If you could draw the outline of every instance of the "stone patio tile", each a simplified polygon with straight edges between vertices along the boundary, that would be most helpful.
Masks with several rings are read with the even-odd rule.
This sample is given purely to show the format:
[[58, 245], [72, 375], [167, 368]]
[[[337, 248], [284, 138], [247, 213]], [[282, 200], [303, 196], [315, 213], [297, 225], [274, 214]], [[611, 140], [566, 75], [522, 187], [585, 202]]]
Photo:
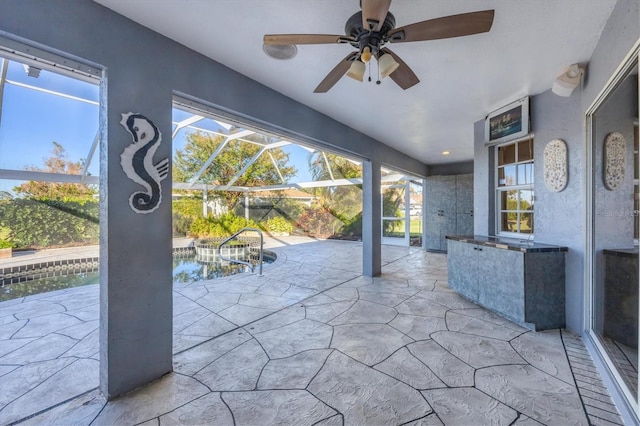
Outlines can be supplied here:
[[173, 308], [174, 316], [180, 315], [194, 310], [202, 309], [202, 307], [197, 303], [188, 298], [175, 293], [173, 295]]
[[446, 425], [479, 425], [487, 424], [495, 425], [510, 425], [517, 417], [518, 413], [514, 410], [496, 400], [473, 388], [457, 388], [453, 389], [437, 389], [421, 391], [439, 417]]
[[16, 399], [25, 394], [76, 360], [72, 358], [63, 358], [47, 361], [37, 362], [15, 369], [2, 377], [0, 397], [0, 419], [4, 417], [1, 409]]
[[358, 291], [356, 288], [348, 287], [343, 285], [323, 292], [323, 294], [333, 299], [337, 302], [355, 302], [358, 298]]
[[82, 339], [92, 332], [98, 329], [99, 325], [99, 320], [93, 320], [87, 322], [68, 327], [57, 331], [56, 333], [64, 335], [78, 340]]
[[382, 362], [374, 366], [374, 368], [399, 380], [419, 390], [447, 387], [433, 372], [417, 359], [405, 348], [402, 348]]
[[344, 418], [342, 414], [338, 414], [328, 418], [320, 421], [314, 424], [317, 426], [343, 426], [344, 424]]
[[430, 368], [446, 385], [453, 387], [474, 386], [474, 369], [449, 353], [434, 341], [426, 341], [424, 342], [418, 342], [408, 345], [407, 348], [414, 356]]
[[[334, 303], [330, 303], [308, 306], [306, 308], [306, 317], [309, 319], [321, 322], [328, 322], [350, 309], [355, 303], [355, 301], [348, 301], [336, 302], [330, 299]], [[301, 303], [307, 304], [307, 300]]]
[[194, 336], [178, 334], [174, 334], [173, 338], [172, 351], [175, 354], [187, 350], [205, 342], [211, 339], [210, 337], [198, 336]]
[[372, 277], [368, 277], [361, 275], [358, 276], [345, 282], [339, 287], [342, 288], [357, 288], [365, 286], [370, 285], [374, 282]]
[[85, 322], [92, 321], [98, 321], [100, 318], [100, 306], [98, 302], [87, 306], [81, 309], [74, 309], [76, 310], [66, 312], [67, 314], [72, 316], [80, 320]]
[[92, 285], [78, 288], [78, 290], [71, 292], [67, 292], [59, 294], [57, 292], [49, 293], [45, 293], [43, 297], [37, 299], [41, 301], [60, 304], [64, 307], [66, 311], [80, 310], [96, 303], [99, 299], [99, 285]]
[[359, 300], [346, 311], [329, 322], [330, 325], [354, 324], [361, 323], [373, 323], [386, 324], [395, 318], [398, 314], [394, 308], [376, 303]]
[[447, 330], [446, 322], [444, 318], [400, 314], [388, 324], [415, 340], [426, 340], [430, 339], [431, 334], [437, 331], [443, 330]]
[[412, 339], [389, 326], [384, 324], [349, 324], [334, 327], [334, 334], [331, 343], [331, 347], [340, 350], [345, 354], [366, 365], [373, 365], [381, 362], [401, 347], [414, 341]]
[[212, 312], [217, 313], [221, 311], [237, 304], [240, 298], [241, 293], [208, 293], [201, 297], [202, 298], [197, 299], [197, 303], [201, 305], [205, 308]]
[[43, 337], [52, 332], [82, 323], [79, 319], [69, 315], [60, 313], [52, 313], [54, 314], [40, 315], [30, 319], [27, 324], [14, 334], [13, 338]]
[[512, 424], [515, 426], [540, 426], [540, 423], [535, 421], [532, 419], [526, 416], [521, 414], [517, 421]]
[[305, 319], [305, 309], [303, 305], [296, 304], [276, 312], [266, 317], [256, 321], [246, 326], [247, 330], [253, 334], [263, 332], [288, 325], [301, 320]]
[[264, 391], [223, 393], [222, 397], [233, 413], [236, 426], [246, 425], [255, 426], [257, 420], [263, 425], [281, 425], [286, 424], [302, 426], [306, 424], [310, 426], [321, 420], [335, 416], [336, 411], [326, 405], [308, 392], [303, 390], [272, 390]]
[[319, 293], [305, 300], [304, 301], [304, 305], [308, 306], [323, 305], [321, 304], [333, 303], [336, 301], [323, 293]]
[[412, 422], [406, 424], [406, 426], [444, 426], [444, 425], [441, 420], [437, 417], [437, 414], [433, 413], [422, 418]]
[[18, 339], [0, 340], [0, 364], [2, 364], [1, 358], [10, 353], [16, 350], [37, 339], [38, 338], [28, 338], [24, 339]]
[[178, 333], [181, 334], [194, 336], [213, 337], [218, 336], [236, 328], [236, 326], [218, 315], [210, 312], [208, 315], [185, 328]]
[[407, 278], [408, 282], [411, 287], [421, 288], [424, 291], [431, 291], [435, 288], [436, 280], [432, 278], [432, 276], [429, 272], [425, 272], [424, 275], [417, 279], [414, 275]]
[[203, 307], [199, 306], [197, 308], [189, 310], [185, 312], [174, 311], [173, 320], [173, 332], [178, 333], [196, 322], [209, 315], [212, 312]]
[[419, 297], [441, 305], [449, 309], [463, 310], [464, 309], [477, 309], [478, 305], [466, 300], [455, 293], [439, 292], [424, 290], [417, 294], [417, 297]]
[[448, 309], [441, 304], [435, 303], [420, 297], [414, 296], [395, 307], [400, 314], [415, 315], [439, 317], [443, 318]]
[[338, 352], [334, 352], [329, 357], [324, 366], [308, 387], [309, 391], [328, 405], [335, 408], [344, 415], [345, 424], [354, 425], [377, 425], [400, 424], [421, 418], [432, 412], [431, 408], [418, 391], [405, 384], [360, 363]]
[[311, 380], [320, 369], [329, 355], [332, 351], [329, 349], [322, 349], [318, 350], [310, 350], [299, 353], [290, 357], [269, 361], [263, 370], [257, 385], [257, 389], [305, 389]]
[[270, 359], [284, 358], [289, 357], [303, 351], [314, 349], [324, 349], [328, 348], [331, 342], [333, 331], [332, 327], [316, 321], [305, 319], [303, 320], [261, 333], [255, 333], [254, 336], [260, 343], [268, 355]]
[[480, 337], [462, 333], [445, 331], [440, 331], [432, 334], [432, 339], [443, 347], [452, 354], [471, 366], [478, 368], [504, 364], [525, 364], [526, 362], [508, 343], [503, 341], [484, 337]]
[[253, 390], [256, 386], [258, 379], [263, 368], [269, 360], [267, 356], [262, 348], [255, 339], [251, 339], [225, 354], [194, 375], [194, 377], [209, 387], [212, 391], [232, 391]]
[[219, 392], [212, 392], [194, 400], [160, 417], [159, 422], [161, 426], [194, 425], [210, 425], [223, 426], [227, 425], [232, 426], [234, 425], [233, 417], [229, 409], [222, 400]]
[[292, 284], [269, 278], [266, 282], [259, 287], [255, 292], [255, 294], [260, 294], [272, 296], [282, 296], [292, 285]]
[[32, 341], [28, 343], [0, 358], [0, 364], [18, 364], [23, 365], [35, 362], [50, 360], [57, 358], [75, 345], [79, 341], [62, 335], [54, 334], [50, 334], [46, 336]]
[[249, 275], [241, 274], [236, 276], [244, 275], [241, 277], [242, 281], [237, 280], [230, 280], [224, 281], [212, 280], [205, 282], [205, 286], [209, 292], [214, 293], [240, 294], [245, 293], [252, 293], [258, 290], [262, 283], [257, 283], [254, 285], [249, 284], [244, 281], [249, 277]]
[[318, 293], [318, 290], [314, 289], [306, 288], [296, 285], [292, 285], [282, 296], [283, 297], [292, 300], [297, 301], [301, 301]]
[[82, 359], [66, 366], [26, 393], [4, 407], [0, 412], [0, 416], [3, 422], [11, 423], [34, 414], [98, 387], [99, 383], [98, 362], [90, 359]]
[[515, 323], [496, 314], [478, 306], [474, 306], [476, 307], [472, 309], [466, 309], [457, 311], [455, 312], [466, 316], [476, 318], [488, 322], [523, 333], [530, 330], [526, 329]]
[[95, 330], [83, 338], [67, 351], [62, 355], [66, 356], [70, 356], [80, 358], [88, 358], [95, 354], [99, 352], [99, 330], [95, 328]]
[[570, 384], [573, 384], [573, 377], [563, 345], [559, 330], [551, 330], [540, 332], [529, 332], [520, 336], [511, 342], [512, 347], [530, 364], [551, 375]]
[[529, 365], [505, 365], [486, 368], [479, 370], [476, 375], [476, 388], [533, 419], [545, 424], [561, 424], [582, 425], [589, 424], [575, 387], [553, 377]]
[[[14, 320], [5, 324], [0, 325], [0, 341], [8, 340], [16, 333], [27, 324], [29, 320], [24, 319], [22, 320]], [[7, 318], [14, 318], [12, 317], [4, 317]]]
[[3, 301], [2, 309], [0, 309], [0, 316], [15, 316], [16, 319], [31, 319], [39, 316], [60, 313], [65, 311], [66, 309], [63, 305], [56, 303], [37, 300], [26, 300], [22, 303], [18, 304], [18, 303], [7, 306], [5, 306]]
[[220, 357], [241, 345], [251, 339], [251, 335], [243, 331], [234, 331], [213, 339], [180, 353], [175, 354], [173, 358], [174, 371], [187, 375], [193, 375]]
[[242, 294], [238, 303], [242, 306], [247, 306], [257, 308], [278, 310], [286, 307], [296, 302], [295, 300], [290, 299], [278, 296], [271, 296], [256, 294]]
[[191, 300], [195, 301], [209, 293], [206, 287], [200, 284], [202, 282], [195, 282], [187, 284], [179, 283], [181, 284], [175, 283], [173, 285], [173, 291]]
[[16, 369], [21, 367], [20, 366], [6, 365], [0, 365], [0, 377], [4, 376], [10, 373]]
[[195, 379], [178, 374], [170, 373], [149, 385], [109, 402], [91, 426], [105, 425], [105, 426], [138, 424], [170, 412], [208, 393], [208, 389]]
[[391, 307], [394, 307], [398, 305], [409, 298], [411, 296], [395, 293], [387, 292], [382, 289], [372, 288], [364, 288], [359, 290], [359, 299], [361, 300], [373, 302]]
[[464, 310], [460, 311], [449, 311], [446, 315], [446, 320], [447, 328], [451, 331], [459, 332], [501, 340], [508, 341], [516, 337], [525, 332], [524, 328], [522, 331], [509, 328], [488, 321], [464, 315]]
[[86, 394], [82, 395], [67, 402], [57, 406], [41, 414], [20, 423], [20, 425], [25, 426], [56, 425], [89, 425], [97, 416], [106, 403], [99, 390], [96, 389]]
[[218, 312], [217, 313], [218, 315], [231, 322], [239, 326], [242, 326], [272, 314], [278, 310], [276, 309], [269, 309], [259, 308], [241, 305], [235, 305]]

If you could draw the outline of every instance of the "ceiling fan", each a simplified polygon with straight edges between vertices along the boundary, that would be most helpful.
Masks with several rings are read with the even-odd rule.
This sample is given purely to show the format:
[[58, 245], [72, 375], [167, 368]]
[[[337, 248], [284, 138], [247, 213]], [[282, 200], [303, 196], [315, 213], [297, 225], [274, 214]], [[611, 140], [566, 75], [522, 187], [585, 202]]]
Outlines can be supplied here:
[[406, 63], [384, 45], [388, 43], [399, 43], [450, 38], [488, 32], [491, 28], [494, 16], [494, 10], [488, 10], [454, 15], [423, 21], [401, 27], [395, 29], [395, 17], [388, 11], [392, 0], [360, 0], [361, 10], [347, 20], [345, 27], [345, 35], [309, 34], [266, 34], [263, 41], [265, 45], [284, 46], [303, 44], [323, 44], [346, 43], [358, 49], [347, 55], [325, 78], [315, 89], [313, 93], [324, 93], [331, 89], [344, 74], [363, 82], [366, 64], [373, 56], [378, 60], [380, 78], [388, 76], [404, 90], [418, 83], [419, 79]]

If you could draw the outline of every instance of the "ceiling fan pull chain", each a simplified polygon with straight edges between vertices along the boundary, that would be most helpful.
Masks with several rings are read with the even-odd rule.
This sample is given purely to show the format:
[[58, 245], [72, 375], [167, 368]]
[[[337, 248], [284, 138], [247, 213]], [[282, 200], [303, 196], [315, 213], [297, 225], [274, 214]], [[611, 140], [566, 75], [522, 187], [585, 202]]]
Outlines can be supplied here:
[[378, 76], [378, 78], [376, 82], [377, 85], [380, 85], [381, 83], [380, 77], [380, 73], [379, 60], [378, 62], [379, 55], [378, 58], [376, 60]]
[[372, 81], [371, 74], [371, 67], [369, 63], [368, 72], [369, 76], [368, 77], [368, 81], [370, 82]]

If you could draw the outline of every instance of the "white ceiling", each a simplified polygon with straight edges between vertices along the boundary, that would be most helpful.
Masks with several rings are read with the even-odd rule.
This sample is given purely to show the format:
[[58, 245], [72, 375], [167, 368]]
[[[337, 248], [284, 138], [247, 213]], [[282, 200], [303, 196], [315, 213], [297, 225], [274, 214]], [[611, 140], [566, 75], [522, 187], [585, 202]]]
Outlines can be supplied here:
[[[307, 33], [312, 34], [344, 34], [345, 21], [359, 9], [359, 0], [95, 0], [111, 9], [343, 123], [428, 164], [439, 164], [473, 159], [473, 123], [484, 118], [486, 114], [526, 95], [534, 95], [548, 90], [554, 81], [571, 63], [587, 63], [616, 0], [393, 0], [390, 10], [396, 18], [396, 27], [449, 15], [495, 8], [494, 24], [489, 33], [444, 40], [391, 44], [387, 46], [402, 58], [422, 81], [404, 92], [390, 79], [385, 79], [379, 87], [373, 82], [360, 83], [345, 76], [326, 94], [314, 94], [313, 90], [331, 69], [353, 49], [350, 45], [301, 45], [295, 58], [283, 61], [268, 57], [262, 50], [263, 34]], [[452, 152], [447, 156], [441, 155], [444, 150]]]

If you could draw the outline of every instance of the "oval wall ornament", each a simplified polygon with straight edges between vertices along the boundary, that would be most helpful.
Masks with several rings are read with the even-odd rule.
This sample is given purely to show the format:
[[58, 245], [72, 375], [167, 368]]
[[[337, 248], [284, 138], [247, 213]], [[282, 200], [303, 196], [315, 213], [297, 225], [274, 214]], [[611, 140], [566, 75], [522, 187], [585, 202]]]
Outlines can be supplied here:
[[545, 146], [544, 153], [544, 159], [543, 163], [544, 167], [544, 179], [546, 187], [552, 192], [561, 192], [567, 186], [568, 180], [567, 151], [566, 143], [560, 139], [554, 139]]
[[618, 189], [624, 181], [626, 169], [625, 165], [626, 159], [626, 142], [624, 136], [618, 132], [614, 132], [607, 135], [604, 144], [604, 183], [606, 188], [613, 191]]

